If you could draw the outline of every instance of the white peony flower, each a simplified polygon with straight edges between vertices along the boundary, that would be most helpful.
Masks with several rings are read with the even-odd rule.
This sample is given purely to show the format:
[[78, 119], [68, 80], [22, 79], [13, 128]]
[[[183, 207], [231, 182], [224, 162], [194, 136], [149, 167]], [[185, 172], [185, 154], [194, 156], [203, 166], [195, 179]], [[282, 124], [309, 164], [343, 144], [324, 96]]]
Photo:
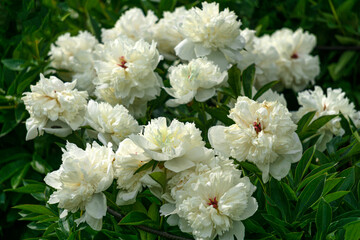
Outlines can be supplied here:
[[168, 100], [166, 104], [171, 107], [175, 107], [181, 104], [186, 104], [193, 100], [193, 98], [200, 102], [204, 102], [215, 95], [215, 88], [223, 83], [227, 80], [227, 71], [221, 72], [218, 66], [213, 63], [205, 58], [199, 58], [197, 59], [191, 60], [188, 64], [184, 64], [173, 66], [169, 68], [169, 77], [172, 88], [164, 88], [168, 94], [176, 98], [174, 99]]
[[[349, 99], [345, 97], [345, 93], [340, 89], [334, 89], [328, 88], [326, 96], [323, 91], [319, 86], [315, 86], [315, 90], [308, 90], [298, 93], [298, 101], [301, 106], [298, 111], [293, 113], [293, 119], [297, 122], [307, 113], [312, 111], [316, 111], [315, 115], [312, 121], [317, 119], [322, 116], [339, 114], [341, 112], [346, 119], [351, 119], [358, 129], [360, 126], [359, 116], [360, 112], [356, 112], [354, 104], [349, 102]], [[321, 135], [317, 142], [317, 147], [320, 151], [324, 151], [326, 149], [326, 145], [334, 136], [342, 136], [346, 132], [342, 128], [340, 123], [341, 119], [340, 117], [336, 117], [331, 120], [324, 126], [318, 130], [319, 134]]]
[[181, 42], [184, 38], [180, 32], [179, 33], [178, 26], [182, 23], [183, 17], [187, 11], [184, 7], [177, 7], [174, 12], [164, 12], [164, 15], [154, 27], [154, 39], [157, 43], [157, 46], [161, 54], [166, 58], [170, 60], [175, 60], [175, 49], [174, 51], [175, 46]]
[[135, 41], [143, 39], [149, 42], [153, 41], [153, 29], [158, 18], [154, 14], [151, 10], [148, 11], [146, 17], [140, 8], [132, 8], [124, 13], [116, 22], [114, 28], [110, 29], [102, 29], [102, 42], [112, 41], [116, 39], [120, 35], [124, 35], [131, 39]]
[[68, 211], [73, 213], [79, 210], [85, 210], [85, 213], [79, 219], [75, 220], [78, 224], [85, 221], [95, 230], [100, 231], [102, 227], [102, 217], [106, 215], [107, 207], [105, 194], [101, 193], [106, 190], [113, 182], [113, 172], [112, 163], [115, 157], [110, 144], [109, 147], [101, 146], [94, 142], [91, 147], [88, 143], [85, 150], [78, 148], [75, 144], [67, 143], [66, 147], [63, 151], [62, 159], [62, 163], [59, 169], [47, 174], [44, 180], [47, 184], [57, 190], [50, 196], [49, 203], [52, 204], [58, 203], [58, 208], [64, 208], [65, 210], [61, 217], [66, 216]]
[[76, 130], [83, 123], [88, 94], [84, 91], [79, 91], [75, 89], [76, 81], [71, 83], [64, 83], [59, 79], [53, 76], [48, 79], [41, 74], [40, 75], [40, 81], [35, 85], [30, 86], [32, 92], [25, 92], [22, 98], [30, 117], [26, 122], [27, 134], [26, 139], [29, 140], [34, 138], [39, 135], [42, 135], [44, 130], [51, 128], [59, 128], [64, 131], [54, 131], [53, 134], [63, 137], [71, 133], [71, 129]]
[[157, 50], [154, 41], [151, 45], [143, 40], [135, 42], [127, 38], [122, 37], [105, 43], [105, 45], [98, 48], [98, 54], [102, 59], [95, 61], [95, 68], [99, 78], [94, 82], [96, 86], [95, 94], [99, 99], [104, 100], [112, 105], [121, 104], [130, 110], [135, 106], [141, 105], [146, 107], [146, 102], [156, 98], [160, 93], [162, 85], [162, 80], [154, 71], [161, 58]]
[[120, 105], [117, 105], [113, 107], [107, 103], [98, 103], [92, 100], [90, 100], [87, 106], [87, 110], [85, 116], [86, 121], [92, 128], [98, 132], [98, 138], [105, 146], [109, 141], [117, 145], [129, 135], [140, 131], [140, 128], [136, 120], [131, 116], [126, 108]]
[[58, 72], [59, 74], [67, 80], [77, 80], [77, 88], [81, 90], [86, 90], [91, 94], [94, 90], [94, 86], [92, 82], [96, 77], [96, 73], [94, 69], [93, 64], [94, 57], [93, 52], [98, 42], [95, 37], [86, 31], [80, 31], [77, 36], [70, 36], [70, 33], [66, 33], [62, 35], [57, 39], [55, 43], [56, 45], [52, 44], [49, 54], [51, 62], [51, 66], [59, 70], [65, 70], [69, 71], [68, 73]]
[[244, 239], [245, 230], [241, 221], [253, 215], [257, 209], [258, 206], [255, 198], [251, 197], [256, 188], [251, 183], [247, 177], [240, 178], [241, 172], [234, 167], [230, 160], [221, 158], [219, 162], [225, 161], [225, 164], [210, 167], [200, 164], [194, 172], [194, 174], [181, 178], [179, 183], [181, 188], [175, 192], [175, 205], [169, 204], [165, 204], [161, 209], [162, 214], [169, 215], [168, 222], [171, 225], [179, 225], [180, 229], [185, 232], [190, 232], [194, 235], [196, 239], [213, 239], [218, 235], [220, 239], [234, 239], [234, 235], [238, 239]]
[[138, 173], [134, 174], [137, 169], [151, 160], [151, 157], [148, 156], [142, 148], [138, 146], [131, 140], [128, 138], [121, 142], [118, 149], [116, 153], [116, 159], [114, 163], [114, 167], [115, 177], [117, 180], [117, 185], [120, 190], [117, 196], [116, 204], [121, 205], [125, 205], [135, 203], [137, 195], [142, 189], [145, 184], [143, 180], [144, 176], [151, 172], [151, 168], [147, 170], [141, 171]]
[[184, 38], [175, 48], [176, 55], [185, 60], [191, 60], [198, 57], [206, 57], [217, 64], [222, 70], [226, 70], [229, 64], [241, 59], [239, 52], [244, 46], [245, 42], [244, 38], [240, 35], [240, 28], [241, 22], [237, 20], [235, 13], [226, 9], [220, 12], [218, 3], [212, 3], [202, 2], [202, 9], [197, 8], [193, 8], [188, 11], [179, 27], [179, 30]]
[[131, 135], [129, 138], [140, 147], [153, 159], [159, 161], [164, 161], [164, 166], [171, 171], [178, 172], [182, 171], [194, 166], [198, 159], [197, 157], [203, 153], [205, 144], [202, 140], [201, 136], [201, 132], [197, 129], [193, 123], [182, 123], [176, 120], [176, 119], [171, 122], [170, 126], [167, 126], [166, 119], [167, 118], [161, 117], [156, 119], [152, 119], [150, 123], [144, 127], [143, 133], [138, 135]]
[[302, 145], [295, 131], [297, 127], [290, 118], [291, 114], [288, 112], [287, 108], [278, 102], [268, 102], [258, 103], [246, 97], [239, 97], [233, 109], [231, 109], [229, 117], [236, 123], [228, 127], [220, 126], [215, 126], [209, 129], [208, 137], [213, 148], [226, 156], [230, 156], [240, 161], [247, 160], [254, 163], [262, 172], [263, 181], [267, 182], [270, 174], [278, 180], [285, 177], [288, 173], [290, 169], [291, 163], [299, 161], [302, 154]]
[[[255, 46], [255, 49], [265, 48], [261, 52], [268, 51], [267, 49], [274, 47], [279, 55], [279, 58], [275, 61], [278, 69], [278, 78], [281, 82], [280, 89], [285, 88], [291, 88], [295, 91], [302, 91], [309, 83], [314, 84], [315, 78], [320, 72], [319, 61], [318, 56], [311, 56], [310, 53], [316, 45], [316, 37], [312, 34], [304, 32], [301, 28], [294, 32], [292, 30], [284, 28], [275, 32], [270, 36], [263, 36], [259, 42], [260, 46]], [[262, 86], [268, 82], [263, 78], [258, 81], [257, 84]]]

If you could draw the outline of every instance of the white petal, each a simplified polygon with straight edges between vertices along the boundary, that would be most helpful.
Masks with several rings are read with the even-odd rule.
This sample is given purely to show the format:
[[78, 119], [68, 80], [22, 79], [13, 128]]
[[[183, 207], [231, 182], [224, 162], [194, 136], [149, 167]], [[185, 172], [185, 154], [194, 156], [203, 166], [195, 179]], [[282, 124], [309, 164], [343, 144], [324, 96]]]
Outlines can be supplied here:
[[291, 162], [287, 161], [289, 160], [283, 157], [281, 155], [276, 161], [270, 164], [270, 166], [269, 171], [272, 176], [279, 181], [286, 176], [287, 176], [290, 170], [291, 166]]
[[197, 58], [198, 57], [202, 57], [210, 54], [211, 53], [211, 49], [207, 48], [206, 48], [201, 44], [193, 44], [195, 45], [194, 50]]
[[183, 157], [179, 157], [165, 162], [164, 165], [166, 168], [172, 171], [177, 173], [183, 171], [192, 167], [195, 166], [194, 162], [191, 161]]
[[258, 204], [255, 198], [254, 197], [250, 197], [248, 203], [247, 207], [243, 213], [240, 217], [239, 221], [240, 220], [244, 220], [250, 217], [256, 212], [258, 208]]
[[126, 205], [132, 204], [136, 202], [136, 198], [138, 191], [136, 190], [131, 192], [121, 191], [121, 189], [118, 193], [116, 200], [116, 204], [121, 206]]
[[92, 216], [93, 218], [100, 219], [104, 216], [106, 215], [107, 208], [106, 199], [105, 195], [102, 193], [95, 193], [92, 198], [85, 206], [86, 213]]
[[215, 95], [215, 88], [205, 89], [201, 88], [199, 89], [198, 90], [196, 96], [195, 94], [195, 99], [199, 102], [204, 102], [209, 99]]
[[72, 129], [69, 126], [69, 125], [59, 120], [55, 121], [51, 121], [49, 120], [43, 129], [46, 132], [50, 134], [52, 134], [59, 137], [65, 137], [71, 134], [72, 133]]
[[195, 52], [194, 49], [194, 43], [193, 43], [186, 39], [185, 39], [179, 43], [174, 49], [177, 56], [178, 56], [182, 59], [186, 60], [190, 60], [196, 58]]
[[221, 152], [225, 157], [229, 157], [231, 152], [230, 147], [226, 140], [224, 131], [226, 127], [222, 126], [214, 126], [210, 128], [208, 132], [208, 136], [211, 146], [217, 151]]
[[167, 216], [171, 214], [173, 214], [173, 213], [176, 208], [175, 204], [170, 204], [169, 203], [162, 205], [160, 208], [160, 214], [163, 216]]
[[221, 70], [222, 71], [223, 71], [227, 70], [230, 64], [229, 63], [222, 52], [218, 51], [212, 52], [209, 56], [208, 54], [207, 59], [214, 62], [217, 66], [218, 65]]
[[60, 180], [60, 176], [62, 171], [60, 168], [59, 170], [57, 170], [47, 174], [44, 179], [45, 183], [50, 186], [56, 189], [61, 189], [61, 186], [62, 184]]

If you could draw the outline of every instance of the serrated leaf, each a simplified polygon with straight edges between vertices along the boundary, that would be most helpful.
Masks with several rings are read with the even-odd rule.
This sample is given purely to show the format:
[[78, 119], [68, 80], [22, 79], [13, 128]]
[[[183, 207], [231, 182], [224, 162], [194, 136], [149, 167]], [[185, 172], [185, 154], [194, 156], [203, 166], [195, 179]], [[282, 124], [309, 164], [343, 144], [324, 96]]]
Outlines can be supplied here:
[[315, 146], [313, 146], [305, 151], [305, 152], [297, 165], [295, 172], [294, 181], [296, 185], [298, 185], [303, 177], [304, 177], [308, 168], [309, 167], [315, 152]]
[[255, 76], [255, 64], [251, 64], [250, 66], [243, 71], [242, 76], [242, 83], [244, 91], [244, 95], [251, 99], [252, 97], [252, 91], [253, 83]]
[[278, 81], [273, 81], [271, 82], [270, 82], [266, 84], [257, 91], [253, 98], [254, 102], [255, 101], [260, 97], [267, 91], [277, 84], [278, 83], [280, 82]]
[[332, 211], [331, 207], [327, 201], [322, 198], [319, 203], [319, 206], [316, 215], [316, 226], [317, 230], [316, 237], [317, 240], [324, 240], [326, 237], [328, 230], [330, 224], [332, 219]]
[[35, 213], [46, 215], [53, 216], [58, 216], [55, 213], [48, 208], [42, 205], [28, 204], [24, 204], [22, 205], [18, 205], [13, 207], [13, 208], [18, 209], [24, 210]]
[[153, 223], [153, 222], [145, 213], [134, 211], [133, 211], [129, 213], [123, 218], [121, 220], [118, 224], [119, 225], [139, 225]]

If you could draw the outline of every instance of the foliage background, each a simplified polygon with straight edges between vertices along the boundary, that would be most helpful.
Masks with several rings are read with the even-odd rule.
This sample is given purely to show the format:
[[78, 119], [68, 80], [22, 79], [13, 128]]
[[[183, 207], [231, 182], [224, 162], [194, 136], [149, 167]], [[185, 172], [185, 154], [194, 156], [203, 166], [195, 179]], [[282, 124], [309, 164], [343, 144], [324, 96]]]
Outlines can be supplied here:
[[[76, 35], [79, 30], [87, 30], [100, 39], [101, 27], [110, 28], [124, 11], [132, 7], [141, 7], [145, 12], [152, 9], [159, 18], [164, 11], [172, 10], [177, 6], [184, 5], [188, 8], [199, 5], [201, 1], [181, 0], [102, 0], [1, 0], [0, 5], [0, 124], [0, 239], [16, 239], [35, 238], [41, 236], [51, 223], [54, 229], [61, 229], [61, 224], [55, 223], [58, 209], [52, 205], [52, 213], [45, 212], [23, 216], [29, 218], [44, 215], [54, 219], [42, 222], [20, 221], [19, 209], [11, 208], [16, 205], [44, 203], [50, 189], [45, 187], [42, 180], [47, 172], [57, 169], [61, 162], [61, 148], [65, 141], [53, 136], [45, 135], [29, 142], [25, 141], [26, 130], [24, 122], [28, 116], [20, 99], [24, 91], [29, 91], [29, 84], [35, 84], [40, 74], [49, 70], [48, 51], [59, 35], [69, 32]], [[253, 239], [326, 239], [351, 239], [349, 228], [360, 228], [360, 187], [359, 183], [360, 169], [359, 155], [360, 149], [360, 139], [356, 131], [352, 131], [347, 123], [343, 122], [347, 130], [345, 136], [336, 138], [329, 144], [326, 153], [322, 154], [310, 148], [299, 163], [293, 167], [293, 176], [281, 182], [272, 181], [265, 187], [266, 194], [262, 194], [263, 187], [258, 184], [257, 198], [260, 204], [259, 210], [252, 220], [245, 221], [247, 236]], [[256, 29], [258, 35], [271, 33], [280, 28], [287, 27], [294, 30], [301, 27], [317, 36], [318, 46], [312, 54], [320, 56], [321, 72], [316, 84], [323, 87], [342, 88], [350, 99], [356, 105], [356, 109], [360, 108], [359, 64], [360, 60], [360, 1], [344, 0], [220, 0], [221, 8], [229, 7], [241, 18], [244, 27]], [[166, 100], [166, 95], [162, 94], [161, 98], [151, 104], [148, 116], [140, 120], [144, 123], [151, 118], [170, 113], [165, 109], [158, 111], [151, 111]], [[290, 110], [297, 110], [296, 94], [290, 90], [285, 92]], [[79, 145], [83, 144], [81, 139], [77, 134], [73, 134], [70, 139]], [[104, 233], [95, 234], [95, 238], [104, 237]], [[243, 165], [244, 172], [252, 167]], [[311, 202], [303, 202], [306, 196]], [[89, 236], [93, 237], [94, 233], [90, 231]], [[304, 147], [311, 147], [310, 143]], [[316, 197], [313, 192], [319, 193]]]

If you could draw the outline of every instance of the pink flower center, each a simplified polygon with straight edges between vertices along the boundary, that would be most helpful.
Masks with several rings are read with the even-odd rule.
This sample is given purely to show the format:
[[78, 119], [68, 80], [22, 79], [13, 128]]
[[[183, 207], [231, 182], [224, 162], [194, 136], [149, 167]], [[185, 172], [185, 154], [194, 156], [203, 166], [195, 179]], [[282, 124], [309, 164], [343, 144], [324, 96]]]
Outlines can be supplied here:
[[297, 53], [293, 53], [291, 56], [292, 59], [296, 59], [299, 58], [298, 54]]
[[209, 198], [210, 203], [209, 201], [208, 204], [208, 205], [214, 207], [212, 208], [218, 209], [218, 202], [215, 196], [213, 199]]
[[122, 56], [118, 59], [120, 60], [120, 64], [117, 64], [118, 66], [123, 68], [126, 69], [127, 67], [125, 64], [127, 63], [124, 57], [125, 56]]
[[254, 122], [253, 124], [254, 130], [255, 130], [257, 134], [262, 131], [261, 125], [260, 121], [258, 124], [258, 122]]

